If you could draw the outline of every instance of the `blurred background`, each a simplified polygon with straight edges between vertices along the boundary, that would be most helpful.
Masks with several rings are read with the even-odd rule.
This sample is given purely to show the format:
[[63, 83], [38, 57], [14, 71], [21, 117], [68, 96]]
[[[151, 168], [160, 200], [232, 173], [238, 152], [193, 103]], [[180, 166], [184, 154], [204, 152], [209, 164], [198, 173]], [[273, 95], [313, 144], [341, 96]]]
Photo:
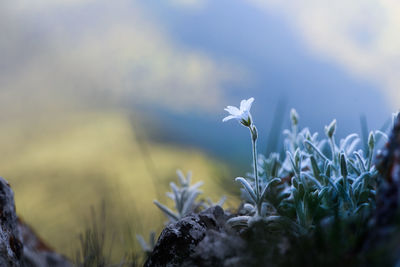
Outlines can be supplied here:
[[216, 202], [223, 193], [228, 196], [226, 207], [238, 205], [233, 178], [251, 170], [251, 151], [249, 133], [235, 122], [222, 123], [225, 105], [238, 105], [241, 99], [256, 97], [252, 110], [260, 135], [259, 152], [267, 153], [278, 148], [281, 143], [276, 134], [288, 125], [289, 108], [295, 107], [301, 116], [300, 124], [319, 132], [335, 117], [338, 121], [338, 136], [360, 131], [360, 117], [366, 118], [369, 130], [380, 128], [400, 105], [400, 3], [394, 0], [355, 0], [351, 1], [291, 0], [163, 0], [2, 0], [0, 6], [0, 175], [6, 178], [14, 188], [18, 215], [34, 227], [52, 247], [72, 258], [79, 244], [78, 235], [90, 220], [90, 207], [98, 208], [105, 202], [107, 223], [109, 229], [124, 229], [116, 234], [116, 242], [125, 248], [135, 246], [134, 233], [146, 234], [153, 228], [158, 233], [162, 228], [164, 219], [151, 200], [156, 199], [170, 204], [164, 194], [170, 181], [176, 179], [175, 169], [191, 170], [195, 181], [204, 180], [203, 193]]

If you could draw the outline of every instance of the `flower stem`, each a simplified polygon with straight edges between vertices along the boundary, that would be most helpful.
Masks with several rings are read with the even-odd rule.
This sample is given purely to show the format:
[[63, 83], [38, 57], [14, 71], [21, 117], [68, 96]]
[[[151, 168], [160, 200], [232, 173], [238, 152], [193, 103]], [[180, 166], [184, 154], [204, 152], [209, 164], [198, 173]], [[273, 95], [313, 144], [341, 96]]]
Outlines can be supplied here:
[[256, 145], [257, 133], [254, 133], [252, 129], [253, 128], [250, 128], [252, 144], [253, 156], [254, 171], [255, 181], [255, 185], [256, 189], [255, 191], [257, 199], [257, 209], [259, 216], [261, 213], [261, 202], [262, 202], [260, 194], [259, 181], [258, 175], [257, 160], [257, 152]]
[[335, 148], [335, 146], [334, 141], [332, 136], [330, 139], [329, 137], [330, 142], [332, 157], [332, 161], [335, 165], [336, 164], [335, 151], [336, 153]]
[[[336, 155], [335, 144], [333, 137], [331, 137], [329, 138], [331, 149], [332, 157], [332, 161], [333, 165], [337, 166], [336, 165], [338, 164], [337, 159], [335, 155]], [[333, 171], [337, 174], [338, 174], [338, 171], [336, 170]]]

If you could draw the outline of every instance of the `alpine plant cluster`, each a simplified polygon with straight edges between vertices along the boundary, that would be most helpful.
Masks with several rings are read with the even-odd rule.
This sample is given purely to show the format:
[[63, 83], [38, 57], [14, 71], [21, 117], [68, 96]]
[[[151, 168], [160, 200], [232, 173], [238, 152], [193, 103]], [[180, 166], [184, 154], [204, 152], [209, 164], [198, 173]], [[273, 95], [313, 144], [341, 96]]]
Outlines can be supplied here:
[[375, 191], [378, 173], [373, 163], [376, 139], [388, 137], [381, 131], [370, 132], [367, 149], [360, 149], [360, 139], [358, 135], [353, 133], [338, 141], [335, 139], [336, 125], [335, 119], [325, 128], [324, 136], [320, 137], [318, 133], [311, 133], [308, 128], [299, 129], [299, 116], [293, 108], [290, 113], [291, 129], [284, 130], [284, 158], [277, 153], [272, 153], [266, 157], [256, 152], [258, 134], [250, 110], [254, 98], [241, 101], [240, 108], [229, 106], [225, 109], [229, 114], [223, 121], [234, 119], [238, 120], [240, 124], [250, 130], [253, 150], [253, 173], [249, 174], [247, 178], [239, 177], [235, 179], [242, 185], [242, 196], [245, 203], [243, 207], [245, 214], [231, 218], [228, 222], [232, 227], [249, 227], [252, 223], [261, 221], [273, 227], [279, 228], [283, 226], [288, 227], [297, 235], [306, 234], [316, 226], [319, 222], [333, 220], [334, 216], [338, 216], [342, 218], [357, 219], [365, 218], [375, 206]]
[[[283, 131], [284, 138], [283, 147], [284, 153], [272, 153], [267, 156], [257, 153], [257, 145], [258, 133], [254, 120], [250, 112], [254, 98], [241, 101], [239, 108], [232, 106], [228, 106], [224, 109], [230, 114], [222, 121], [236, 120], [241, 125], [248, 129], [252, 143], [253, 166], [253, 172], [244, 177], [236, 177], [236, 181], [241, 184], [242, 199], [244, 203], [238, 214], [227, 221], [227, 226], [238, 229], [251, 227], [255, 223], [263, 223], [272, 229], [289, 231], [296, 236], [307, 235], [318, 225], [333, 222], [334, 218], [348, 219], [352, 221], [364, 221], [375, 207], [375, 199], [378, 173], [373, 163], [376, 144], [379, 139], [388, 139], [387, 135], [381, 131], [370, 132], [365, 146], [361, 146], [361, 139], [355, 132], [340, 140], [336, 140], [335, 136], [337, 124], [335, 119], [325, 127], [324, 135], [313, 133], [307, 127], [299, 129], [299, 115], [293, 108], [290, 113], [291, 128]], [[217, 203], [213, 203], [209, 200], [205, 201], [197, 201], [198, 196], [202, 193], [199, 189], [203, 182], [191, 185], [191, 172], [186, 177], [181, 171], [177, 171], [179, 184], [170, 183], [171, 192], [167, 192], [167, 196], [174, 202], [172, 209], [155, 200], [154, 204], [161, 210], [168, 219], [168, 223], [176, 222], [188, 214], [216, 205], [223, 205], [225, 196]], [[136, 236], [145, 253], [149, 253], [153, 250], [155, 243], [155, 236], [153, 231], [147, 243], [141, 235]]]

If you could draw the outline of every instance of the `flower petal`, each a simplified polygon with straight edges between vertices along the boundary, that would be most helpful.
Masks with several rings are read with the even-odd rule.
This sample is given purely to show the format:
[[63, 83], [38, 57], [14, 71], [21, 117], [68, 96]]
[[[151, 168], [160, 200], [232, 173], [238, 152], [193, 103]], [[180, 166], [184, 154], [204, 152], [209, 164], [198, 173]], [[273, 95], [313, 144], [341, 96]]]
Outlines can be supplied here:
[[242, 100], [240, 106], [240, 110], [243, 111], [250, 111], [251, 106], [252, 106], [253, 101], [254, 103], [254, 98], [252, 97], [247, 100]]
[[237, 116], [230, 115], [226, 117], [221, 121], [225, 122], [232, 119], [237, 119]]
[[227, 108], [223, 109], [233, 115], [237, 116], [241, 114], [241, 112], [237, 107], [231, 106], [227, 106]]

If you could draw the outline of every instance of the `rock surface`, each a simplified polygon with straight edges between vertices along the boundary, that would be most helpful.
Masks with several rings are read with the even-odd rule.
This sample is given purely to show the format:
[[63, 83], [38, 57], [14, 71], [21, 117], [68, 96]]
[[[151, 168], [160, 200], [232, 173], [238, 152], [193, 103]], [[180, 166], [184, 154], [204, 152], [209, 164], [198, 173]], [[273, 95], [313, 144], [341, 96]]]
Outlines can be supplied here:
[[10, 186], [6, 180], [0, 177], [0, 267], [7, 266], [12, 267], [16, 266], [31, 267], [67, 267], [72, 265], [68, 260], [53, 251], [42, 241], [40, 239], [29, 226], [18, 219], [15, 208], [14, 198], [14, 194]]
[[20, 239], [19, 230], [17, 226], [17, 216], [15, 211], [14, 196], [13, 192], [10, 186], [6, 180], [0, 177], [0, 266], [20, 266], [22, 261], [23, 249], [23, 245]]
[[248, 230], [239, 232], [226, 225], [226, 222], [232, 215], [226, 212], [219, 206], [215, 206], [198, 213], [193, 213], [176, 222], [165, 227], [160, 236], [152, 253], [146, 261], [145, 266], [210, 266], [265, 266], [264, 259], [281, 254], [281, 249], [279, 245], [281, 240], [276, 239], [272, 233], [266, 230], [262, 223], [256, 223]]
[[214, 231], [220, 231], [224, 226], [228, 216], [221, 207], [215, 206], [196, 214], [193, 213], [173, 224], [168, 225], [162, 232], [152, 253], [145, 263], [145, 266], [182, 266], [195, 252], [197, 246], [204, 238], [207, 232]]

